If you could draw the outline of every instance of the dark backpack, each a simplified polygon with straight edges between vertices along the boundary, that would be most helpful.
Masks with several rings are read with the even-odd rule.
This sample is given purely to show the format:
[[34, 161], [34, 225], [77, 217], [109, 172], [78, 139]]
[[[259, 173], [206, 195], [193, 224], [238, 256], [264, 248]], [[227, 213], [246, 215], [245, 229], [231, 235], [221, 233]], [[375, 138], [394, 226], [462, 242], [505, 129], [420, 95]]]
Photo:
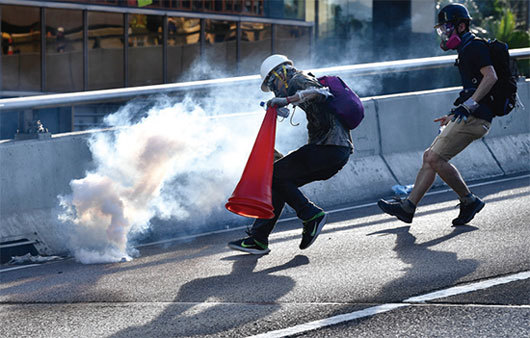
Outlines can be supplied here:
[[324, 76], [318, 78], [319, 83], [328, 88], [333, 96], [328, 102], [328, 106], [334, 111], [344, 126], [351, 130], [355, 129], [361, 122], [364, 117], [364, 108], [358, 95], [346, 85], [344, 81], [339, 76]]
[[487, 44], [495, 71], [497, 75], [498, 79], [497, 81], [489, 93], [491, 101], [491, 108], [496, 116], [504, 116], [511, 112], [515, 108], [517, 97], [517, 82], [518, 72], [516, 63], [514, 59], [510, 57], [507, 44], [497, 40], [482, 40]]

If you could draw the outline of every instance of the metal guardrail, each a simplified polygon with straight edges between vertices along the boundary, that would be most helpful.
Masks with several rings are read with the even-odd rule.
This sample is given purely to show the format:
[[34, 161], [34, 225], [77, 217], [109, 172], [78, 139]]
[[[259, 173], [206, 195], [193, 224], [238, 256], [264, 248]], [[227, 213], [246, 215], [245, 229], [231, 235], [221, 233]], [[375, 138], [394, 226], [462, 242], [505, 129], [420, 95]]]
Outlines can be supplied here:
[[[234, 77], [167, 84], [113, 89], [68, 93], [42, 95], [27, 97], [0, 99], [0, 112], [4, 111], [37, 108], [71, 105], [112, 100], [126, 100], [133, 97], [166, 93], [215, 88], [219, 86], [232, 85], [243, 85], [259, 83], [260, 75], [250, 75], [248, 76]], [[453, 64], [455, 60], [455, 55], [391, 61], [321, 68], [308, 70], [316, 74], [330, 74], [356, 76], [406, 71], [441, 67]], [[515, 58], [530, 58], [530, 48], [510, 49], [510, 55]]]

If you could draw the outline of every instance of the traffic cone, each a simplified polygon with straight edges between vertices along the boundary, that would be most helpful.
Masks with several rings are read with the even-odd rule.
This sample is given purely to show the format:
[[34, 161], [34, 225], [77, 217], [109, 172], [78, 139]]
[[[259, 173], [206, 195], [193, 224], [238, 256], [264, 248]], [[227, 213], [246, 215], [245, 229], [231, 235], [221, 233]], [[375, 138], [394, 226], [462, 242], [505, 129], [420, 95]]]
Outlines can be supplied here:
[[9, 37], [8, 42], [8, 48], [7, 55], [13, 55], [14, 53], [13, 46], [13, 42], [11, 37]]
[[276, 108], [269, 107], [265, 116], [246, 165], [241, 178], [228, 202], [225, 206], [228, 210], [239, 215], [252, 218], [256, 218], [269, 219], [274, 217], [274, 209], [272, 205], [272, 191], [271, 193], [274, 156], [274, 148], [276, 128], [276, 121], [277, 115]]

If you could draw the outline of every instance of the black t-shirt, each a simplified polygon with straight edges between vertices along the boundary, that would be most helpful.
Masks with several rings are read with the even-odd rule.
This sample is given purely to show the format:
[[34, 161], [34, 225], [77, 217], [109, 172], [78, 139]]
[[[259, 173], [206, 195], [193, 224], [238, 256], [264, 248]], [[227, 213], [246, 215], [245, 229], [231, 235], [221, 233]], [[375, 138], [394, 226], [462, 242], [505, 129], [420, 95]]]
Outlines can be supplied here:
[[[458, 59], [457, 63], [459, 70], [464, 91], [474, 91], [478, 86], [482, 80], [483, 76], [480, 71], [481, 68], [488, 66], [493, 65], [490, 55], [489, 48], [485, 42], [473, 37], [471, 40], [462, 42], [463, 46], [458, 51]], [[488, 94], [483, 99], [479, 101], [479, 108], [471, 115], [491, 122], [494, 115], [490, 107], [491, 100]]]

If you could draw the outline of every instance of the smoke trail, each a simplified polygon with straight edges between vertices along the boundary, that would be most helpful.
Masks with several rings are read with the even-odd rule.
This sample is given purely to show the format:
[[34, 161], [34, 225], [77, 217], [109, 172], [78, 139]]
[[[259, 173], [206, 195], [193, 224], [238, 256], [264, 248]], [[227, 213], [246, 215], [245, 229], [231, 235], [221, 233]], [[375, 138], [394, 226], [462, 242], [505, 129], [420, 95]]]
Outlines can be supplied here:
[[188, 100], [171, 105], [166, 100], [165, 104], [153, 106], [140, 120], [134, 116], [135, 106], [128, 105], [105, 120], [114, 127], [112, 131], [94, 133], [89, 143], [96, 169], [87, 172], [85, 177], [70, 182], [72, 194], [58, 197], [63, 211], [59, 218], [63, 222], [68, 238], [68, 248], [81, 263], [99, 263], [129, 260], [137, 253], [127, 244], [130, 237], [148, 229], [151, 218], [182, 220], [190, 217], [190, 211], [199, 210], [202, 216], [207, 215], [215, 209], [223, 206], [228, 195], [234, 187], [246, 159], [243, 154], [248, 154], [260, 122], [259, 114], [249, 121], [240, 121], [245, 127], [238, 126], [234, 119], [212, 119], [198, 106]]

